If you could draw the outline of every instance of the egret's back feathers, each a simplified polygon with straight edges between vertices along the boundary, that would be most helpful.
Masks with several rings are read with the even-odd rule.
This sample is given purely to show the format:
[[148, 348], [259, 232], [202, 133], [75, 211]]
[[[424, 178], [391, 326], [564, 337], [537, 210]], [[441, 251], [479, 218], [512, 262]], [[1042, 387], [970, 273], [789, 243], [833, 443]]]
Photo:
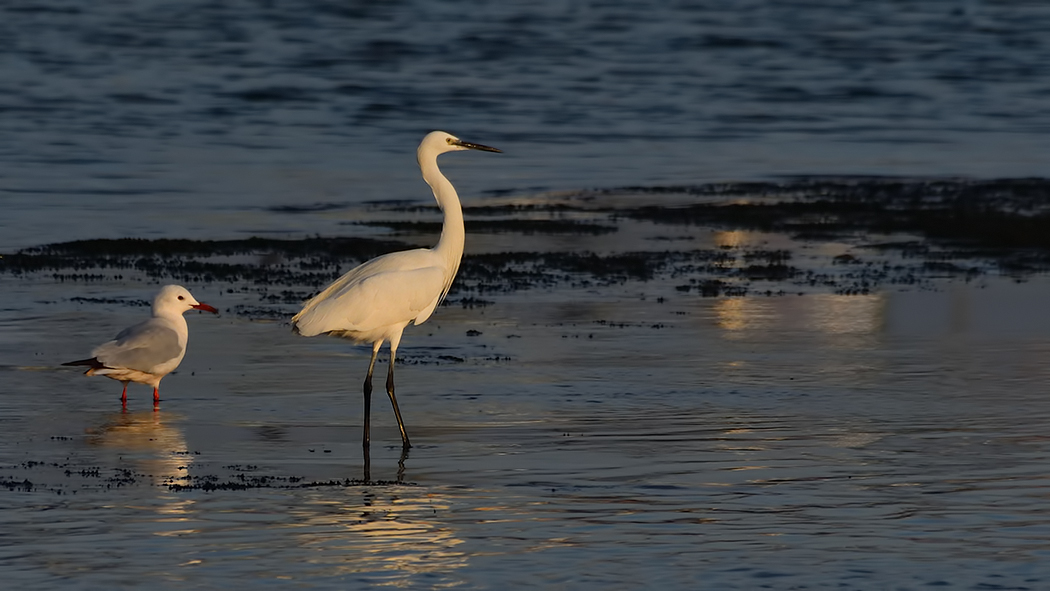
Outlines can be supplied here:
[[427, 249], [388, 253], [350, 271], [308, 302], [291, 321], [300, 335], [309, 336], [330, 333], [367, 342], [375, 332], [388, 327], [407, 324], [413, 320], [418, 325], [428, 318], [440, 300], [446, 280], [444, 267], [435, 264], [433, 253]]

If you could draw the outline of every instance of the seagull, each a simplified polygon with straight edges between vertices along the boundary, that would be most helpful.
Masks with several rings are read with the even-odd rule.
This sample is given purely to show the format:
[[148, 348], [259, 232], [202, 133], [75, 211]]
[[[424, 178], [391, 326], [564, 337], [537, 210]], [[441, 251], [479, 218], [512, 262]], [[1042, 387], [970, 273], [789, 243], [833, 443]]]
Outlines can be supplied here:
[[153, 386], [154, 406], [159, 405], [159, 385], [162, 378], [177, 368], [185, 355], [188, 338], [188, 327], [183, 313], [191, 309], [203, 310], [217, 314], [218, 310], [212, 306], [198, 302], [185, 287], [175, 285], [169, 285], [162, 288], [153, 300], [151, 318], [123, 330], [115, 338], [95, 348], [92, 352], [92, 358], [64, 363], [63, 366], [88, 366], [85, 376], [101, 375], [122, 382], [124, 386], [121, 397], [122, 405], [126, 410], [128, 382], [134, 382]]
[[440, 239], [435, 247], [389, 253], [366, 262], [348, 272], [307, 302], [291, 321], [294, 331], [306, 337], [326, 334], [349, 339], [357, 343], [371, 343], [372, 353], [364, 385], [364, 416], [363, 447], [368, 448], [372, 378], [377, 355], [384, 342], [389, 342], [390, 358], [386, 387], [400, 431], [404, 450], [411, 447], [396, 400], [394, 388], [394, 370], [396, 354], [404, 329], [411, 323], [418, 325], [427, 320], [447, 294], [458, 270], [464, 249], [465, 233], [461, 205], [456, 190], [437, 167], [437, 156], [449, 152], [467, 150], [502, 152], [496, 148], [464, 141], [443, 131], [435, 131], [426, 135], [417, 149], [417, 160], [424, 180], [431, 188], [444, 218]]

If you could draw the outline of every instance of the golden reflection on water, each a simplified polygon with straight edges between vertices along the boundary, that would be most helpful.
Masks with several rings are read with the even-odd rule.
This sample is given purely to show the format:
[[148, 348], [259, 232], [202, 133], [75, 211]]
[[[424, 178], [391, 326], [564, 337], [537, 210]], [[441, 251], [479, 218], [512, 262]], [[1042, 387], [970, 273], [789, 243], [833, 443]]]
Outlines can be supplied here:
[[766, 301], [758, 301], [753, 298], [735, 297], [729, 297], [718, 300], [714, 307], [718, 326], [724, 330], [732, 333], [769, 327], [772, 319]]
[[885, 294], [857, 295], [812, 294], [804, 296], [787, 296], [778, 298], [730, 297], [719, 299], [714, 306], [714, 315], [718, 326], [731, 338], [744, 336], [736, 333], [760, 331], [804, 329], [825, 336], [842, 336], [846, 335], [867, 336], [881, 333], [885, 327], [888, 303]]
[[387, 573], [388, 577], [380, 586], [407, 587], [421, 575], [449, 575], [468, 565], [468, 555], [456, 549], [464, 542], [449, 525], [447, 519], [437, 519], [438, 514], [447, 515], [450, 503], [439, 495], [410, 487], [398, 488], [394, 492], [368, 493], [354, 500], [335, 500], [330, 496], [315, 498], [300, 506], [291, 509], [297, 543], [304, 548], [317, 550], [308, 561], [314, 564], [324, 564], [331, 570], [330, 575], [343, 575], [357, 573]]
[[881, 293], [868, 295], [851, 295], [817, 294], [805, 299], [812, 299], [811, 319], [813, 328], [825, 334], [833, 335], [856, 334], [872, 334], [880, 332], [884, 329], [888, 303], [886, 295]]
[[751, 242], [753, 233], [739, 230], [733, 230], [731, 231], [716, 231], [713, 238], [716, 246], [720, 248], [738, 248]]

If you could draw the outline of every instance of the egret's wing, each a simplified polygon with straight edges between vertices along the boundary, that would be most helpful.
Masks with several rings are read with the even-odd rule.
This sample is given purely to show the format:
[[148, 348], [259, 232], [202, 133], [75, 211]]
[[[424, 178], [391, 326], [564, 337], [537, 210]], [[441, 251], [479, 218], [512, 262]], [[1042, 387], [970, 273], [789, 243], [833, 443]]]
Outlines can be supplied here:
[[376, 273], [366, 276], [332, 291], [327, 290], [312, 300], [293, 320], [301, 335], [310, 336], [330, 332], [366, 332], [415, 320], [425, 311], [424, 321], [429, 315], [440, 298], [445, 282], [445, 270], [441, 267], [434, 266], [408, 270], [396, 270]]
[[312, 313], [313, 309], [325, 302], [342, 299], [347, 293], [353, 291], [357, 284], [370, 277], [389, 272], [402, 272], [431, 267], [441, 267], [441, 260], [430, 249], [416, 249], [386, 254], [366, 262], [346, 273], [321, 292], [306, 302], [302, 310], [291, 319], [292, 324], [297, 326], [304, 335], [300, 321]]
[[173, 329], [147, 321], [128, 328], [117, 335], [116, 339], [100, 345], [91, 353], [105, 366], [113, 368], [128, 368], [149, 373], [156, 367], [179, 356], [183, 351], [177, 334]]

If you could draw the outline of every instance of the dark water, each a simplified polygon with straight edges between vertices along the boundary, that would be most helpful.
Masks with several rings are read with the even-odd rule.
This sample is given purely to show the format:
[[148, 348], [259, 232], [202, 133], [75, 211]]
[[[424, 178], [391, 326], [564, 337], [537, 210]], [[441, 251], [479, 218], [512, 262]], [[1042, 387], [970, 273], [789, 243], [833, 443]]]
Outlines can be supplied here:
[[668, 2], [336, 2], [83, 2], [46, 1], [6, 2], [0, 10], [0, 190], [5, 206], [0, 248], [24, 247], [60, 237], [244, 234], [263, 231], [328, 232], [317, 223], [256, 215], [260, 205], [426, 198], [414, 166], [413, 149], [424, 132], [435, 127], [506, 149], [507, 156], [477, 164], [446, 163], [464, 195], [474, 198], [482, 191], [527, 191], [739, 180], [789, 174], [871, 174], [999, 176], [1045, 175], [1050, 144], [1049, 6], [1042, 2]]
[[[231, 281], [189, 283], [196, 296], [225, 310], [219, 318], [192, 315], [190, 350], [180, 370], [164, 380], [162, 409], [152, 412], [147, 389], [132, 385], [128, 413], [119, 413], [118, 384], [57, 368], [142, 316], [156, 284], [131, 270], [107, 271], [94, 281], [60, 281], [48, 272], [0, 276], [0, 573], [16, 588], [365, 588], [1042, 589], [1050, 582], [1047, 456], [1050, 452], [1048, 279], [1040, 274], [1010, 275], [983, 261], [977, 277], [948, 274], [852, 296], [813, 286], [802, 295], [703, 298], [679, 288], [702, 273], [608, 283], [576, 281], [486, 296], [482, 307], [447, 306], [404, 336], [398, 395], [415, 448], [403, 459], [386, 401], [376, 399], [368, 486], [360, 446], [360, 383], [368, 352], [334, 339], [297, 339], [281, 321], [293, 307]], [[506, 150], [504, 155], [449, 155], [441, 163], [468, 203], [549, 204], [580, 189], [775, 178], [786, 175], [1045, 176], [1050, 144], [1050, 6], [1040, 2], [842, 2], [578, 3], [552, 2], [8, 2], [0, 10], [0, 252], [76, 238], [377, 235], [384, 229], [356, 224], [390, 215], [371, 200], [432, 204], [414, 164], [414, 147], [424, 132], [437, 127]], [[591, 236], [499, 234], [469, 237], [468, 251], [628, 252], [696, 248], [790, 249], [796, 265], [821, 269], [843, 252], [902, 266], [918, 263], [860, 248], [861, 238], [801, 241], [770, 233], [619, 222], [615, 233]], [[680, 204], [683, 195], [615, 190], [602, 196], [611, 209], [630, 203]], [[266, 308], [275, 320], [228, 312], [240, 306]], [[432, 210], [407, 218], [436, 221]]]

